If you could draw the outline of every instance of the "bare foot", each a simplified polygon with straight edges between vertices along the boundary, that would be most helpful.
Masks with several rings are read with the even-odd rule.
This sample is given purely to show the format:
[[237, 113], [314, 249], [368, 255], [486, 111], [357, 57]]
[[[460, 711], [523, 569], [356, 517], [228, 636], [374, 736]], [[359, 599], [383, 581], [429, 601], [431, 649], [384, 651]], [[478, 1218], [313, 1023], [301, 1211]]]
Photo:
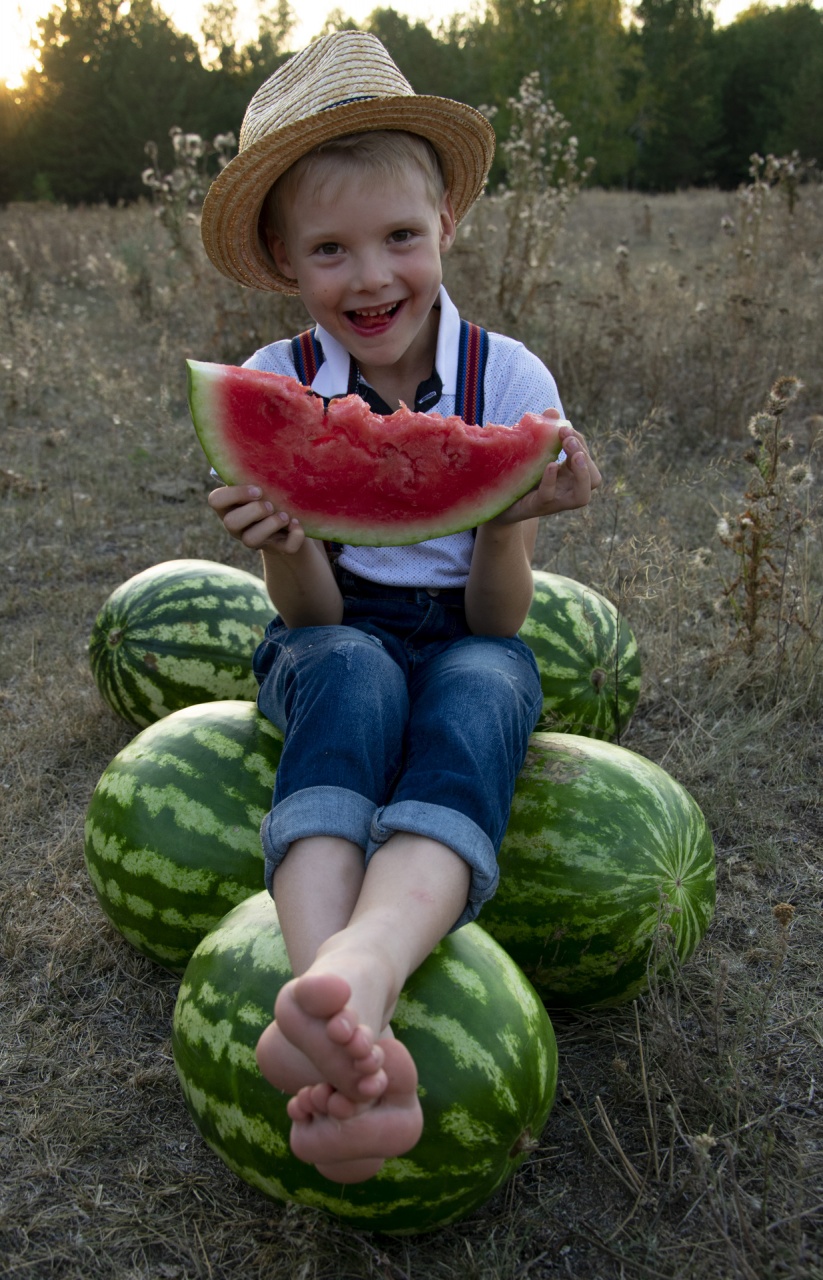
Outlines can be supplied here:
[[[323, 1080], [354, 1103], [373, 1101], [385, 1090], [388, 1078], [383, 1070], [383, 1049], [375, 1043], [372, 1031], [358, 1021], [357, 1015], [347, 1004], [351, 994], [349, 983], [335, 973], [307, 973], [282, 987], [275, 1004], [275, 1021], [261, 1035], [257, 1048], [257, 1060], [262, 1073], [271, 1084], [288, 1092], [295, 1092], [304, 1085]], [[301, 1071], [300, 1056], [304, 1056], [310, 1066], [308, 1071]]]
[[262, 1033], [257, 1043], [256, 1056], [261, 1073], [268, 1082], [285, 1094], [294, 1095], [305, 1086], [320, 1083], [322, 1078], [319, 1072], [307, 1057], [286, 1039], [273, 1020]]
[[386, 1159], [403, 1154], [416, 1144], [422, 1131], [423, 1116], [417, 1093], [417, 1070], [408, 1050], [396, 1039], [381, 1041], [384, 1058], [383, 1070], [387, 1079], [385, 1091], [373, 1102], [357, 1103], [326, 1084], [304, 1087], [288, 1104], [288, 1112], [292, 1120], [291, 1147], [297, 1157], [316, 1166], [323, 1176], [334, 1182], [344, 1183], [364, 1181], [375, 1174]]

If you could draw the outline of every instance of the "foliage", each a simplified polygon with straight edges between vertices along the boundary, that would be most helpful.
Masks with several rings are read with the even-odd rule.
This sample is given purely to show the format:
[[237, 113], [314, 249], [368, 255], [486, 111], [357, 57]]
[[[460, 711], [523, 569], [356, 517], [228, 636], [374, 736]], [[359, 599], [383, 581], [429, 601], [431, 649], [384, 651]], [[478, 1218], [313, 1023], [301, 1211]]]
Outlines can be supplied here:
[[798, 630], [813, 642], [821, 605], [812, 601], [802, 571], [803, 549], [813, 531], [815, 523], [808, 503], [813, 477], [808, 460], [787, 465], [795, 443], [782, 425], [784, 413], [802, 389], [802, 383], [795, 377], [781, 377], [772, 387], [763, 410], [751, 419], [748, 430], [753, 442], [742, 457], [753, 468], [736, 512], [721, 516], [716, 531], [723, 546], [733, 555], [732, 575], [725, 585], [724, 596], [731, 606], [737, 629], [736, 636], [749, 658], [765, 648], [769, 651], [771, 676], [778, 679], [792, 633]]
[[557, 235], [563, 224], [570, 202], [593, 170], [595, 162], [590, 156], [578, 164], [578, 140], [570, 131], [571, 126], [552, 102], [540, 94], [538, 73], [531, 73], [522, 83], [517, 97], [508, 101], [512, 121], [508, 137], [502, 147], [506, 168], [503, 214], [506, 230], [497, 291], [497, 303], [508, 323], [515, 322], [532, 300], [535, 287], [542, 277]]
[[[511, 124], [502, 148], [504, 183], [495, 196], [474, 208], [460, 230], [458, 253], [475, 255], [487, 297], [509, 332], [523, 333], [539, 302], [555, 241], [565, 221], [569, 207], [595, 166], [591, 157], [578, 161], [578, 141], [565, 117], [541, 91], [538, 72], [525, 76], [517, 95], [506, 103]], [[487, 114], [494, 116], [496, 108], [486, 107]]]
[[[502, 145], [514, 121], [508, 106], [527, 75], [536, 74], [540, 90], [571, 123], [581, 154], [595, 156], [599, 184], [665, 190], [712, 181], [731, 188], [745, 179], [751, 153], [798, 153], [803, 161], [823, 155], [823, 14], [804, 0], [776, 9], [754, 5], [727, 28], [716, 28], [706, 0], [640, 0], [631, 23], [618, 0], [490, 0], [483, 10], [452, 16], [436, 29], [385, 6], [377, 7], [362, 26], [380, 37], [417, 91], [497, 107], [495, 126]], [[238, 130], [252, 91], [287, 57], [295, 16], [288, 0], [279, 0], [260, 15], [256, 38], [240, 44], [235, 0], [211, 0], [203, 12], [202, 49], [175, 29], [156, 0], [62, 0], [39, 24], [40, 71], [31, 71], [21, 91], [0, 98], [0, 200], [43, 197], [73, 204], [136, 199], [140, 194], [138, 157], [146, 138], [165, 139], [174, 124], [205, 137]], [[330, 11], [322, 30], [358, 27], [343, 8]], [[502, 153], [492, 173], [493, 184], [501, 181]], [[168, 167], [172, 156], [161, 148], [160, 167]]]
[[193, 267], [199, 259], [186, 235], [186, 227], [199, 224], [199, 211], [211, 178], [208, 163], [211, 156], [215, 158], [219, 170], [229, 162], [237, 144], [235, 136], [230, 133], [216, 135], [211, 143], [194, 133], [183, 133], [179, 126], [173, 126], [170, 132], [173, 151], [173, 166], [170, 172], [162, 173], [157, 144], [151, 140], [146, 143], [144, 149], [151, 163], [142, 171], [141, 180], [151, 191], [157, 213], [170, 234], [174, 247], [185, 254]]
[[116, 0], [67, 0], [65, 9], [54, 9], [40, 22], [42, 74], [29, 77], [26, 98], [23, 168], [31, 185], [37, 172], [45, 174], [55, 198], [70, 202], [133, 199], [140, 195], [140, 159], [146, 138], [168, 133], [158, 127], [170, 111], [184, 119], [197, 115], [197, 100], [206, 78], [193, 39], [178, 33], [152, 0], [136, 0], [126, 9]]
[[745, 181], [751, 154], [778, 151], [785, 153], [797, 148], [805, 159], [823, 156], [823, 14], [808, 3], [794, 3], [781, 7], [752, 6], [733, 24], [714, 33], [712, 44], [712, 76], [716, 83], [719, 118], [718, 167], [728, 185]]
[[714, 21], [701, 0], [641, 0], [636, 10], [641, 26], [636, 34], [644, 72], [640, 97], [640, 110], [634, 127], [638, 141], [636, 177], [640, 187], [670, 190], [680, 186], [699, 185], [714, 177], [714, 150], [718, 138], [710, 53]]
[[[82, 820], [97, 780], [131, 735], [95, 689], [85, 648], [96, 613], [114, 586], [150, 564], [181, 556], [205, 556], [254, 570], [258, 560], [226, 535], [205, 501], [211, 483], [186, 410], [184, 358], [241, 361], [258, 346], [306, 327], [299, 301], [251, 292], [205, 269], [196, 288], [163, 223], [148, 206], [76, 208], [10, 206], [0, 212], [0, 391], [3, 507], [0, 777], [5, 847], [0, 869], [0, 981], [4, 1008], [3, 1123], [0, 1127], [0, 1254], [9, 1280], [147, 1278], [346, 1280], [548, 1280], [558, 1275], [601, 1280], [811, 1280], [821, 1275], [821, 1013], [820, 650], [815, 684], [794, 657], [812, 648], [799, 626], [788, 630], [780, 685], [765, 691], [717, 599], [739, 563], [714, 532], [719, 512], [735, 515], [755, 470], [737, 447], [777, 376], [794, 372], [806, 386], [780, 418], [795, 447], [782, 461], [810, 466], [823, 421], [823, 327], [819, 324], [823, 187], [807, 185], [791, 219], [776, 187], [766, 195], [757, 254], [744, 273], [720, 222], [738, 207], [733, 191], [650, 195], [585, 189], [570, 205], [536, 315], [544, 330], [538, 350], [556, 376], [565, 407], [593, 447], [605, 480], [589, 509], [543, 522], [535, 564], [592, 585], [617, 602], [636, 634], [644, 659], [643, 693], [622, 745], [660, 764], [693, 794], [711, 827], [718, 855], [718, 908], [707, 938], [689, 962], [631, 1006], [555, 1019], [562, 1070], [559, 1100], [537, 1148], [507, 1189], [460, 1226], [405, 1240], [371, 1237], [309, 1211], [273, 1207], [223, 1167], [190, 1127], [168, 1039], [178, 983], [123, 942], [101, 912], [83, 862]], [[468, 316], [478, 318], [468, 300], [488, 294], [477, 255], [447, 257], [448, 288]], [[819, 532], [794, 542], [812, 606], [823, 600]], [[615, 276], [616, 245], [628, 250], [625, 287]], [[819, 461], [808, 498], [820, 505]], [[487, 295], [486, 323], [501, 327]], [[773, 656], [765, 640], [757, 666]]]

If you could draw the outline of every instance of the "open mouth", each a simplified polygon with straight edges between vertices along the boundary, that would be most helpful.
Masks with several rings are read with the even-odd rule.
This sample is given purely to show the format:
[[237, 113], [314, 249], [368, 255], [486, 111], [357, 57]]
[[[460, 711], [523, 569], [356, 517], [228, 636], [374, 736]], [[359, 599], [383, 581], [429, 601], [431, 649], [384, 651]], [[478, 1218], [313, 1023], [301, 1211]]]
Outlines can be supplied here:
[[399, 312], [403, 305], [402, 301], [378, 307], [368, 308], [347, 311], [346, 315], [350, 323], [359, 330], [365, 332], [381, 330], [387, 327]]

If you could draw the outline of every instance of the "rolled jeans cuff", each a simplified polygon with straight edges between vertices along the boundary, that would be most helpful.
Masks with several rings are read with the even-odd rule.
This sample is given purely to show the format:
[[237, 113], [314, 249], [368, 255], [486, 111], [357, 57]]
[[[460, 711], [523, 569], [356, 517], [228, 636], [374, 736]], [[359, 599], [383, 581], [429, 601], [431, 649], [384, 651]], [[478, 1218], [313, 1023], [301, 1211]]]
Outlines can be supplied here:
[[451, 928], [450, 933], [476, 918], [483, 904], [494, 896], [499, 878], [496, 854], [493, 844], [484, 831], [471, 819], [459, 811], [444, 806], [418, 801], [401, 801], [377, 809], [373, 814], [369, 838], [366, 848], [366, 866], [374, 854], [394, 833], [401, 832], [420, 835], [437, 841], [449, 847], [469, 865], [471, 874], [468, 902], [462, 914]]
[[372, 821], [376, 806], [374, 802], [355, 791], [335, 786], [324, 785], [306, 788], [292, 793], [276, 805], [266, 816], [261, 826], [261, 836], [265, 857], [265, 885], [271, 895], [274, 872], [287, 852], [291, 843], [298, 839], [319, 835], [344, 838], [366, 850]]

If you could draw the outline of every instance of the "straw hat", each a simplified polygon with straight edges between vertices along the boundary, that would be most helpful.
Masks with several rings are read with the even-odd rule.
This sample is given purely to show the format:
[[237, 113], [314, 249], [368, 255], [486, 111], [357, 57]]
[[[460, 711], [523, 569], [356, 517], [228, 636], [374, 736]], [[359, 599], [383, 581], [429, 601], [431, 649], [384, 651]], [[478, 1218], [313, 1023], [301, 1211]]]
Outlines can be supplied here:
[[256, 92], [249, 105], [241, 129], [238, 155], [218, 174], [205, 199], [201, 229], [207, 256], [222, 273], [249, 286], [296, 295], [296, 284], [279, 273], [259, 232], [260, 209], [271, 186], [292, 164], [321, 143], [353, 133], [396, 129], [427, 138], [437, 152], [458, 222], [482, 192], [494, 152], [494, 133], [487, 119], [472, 107], [446, 98], [416, 95], [377, 38], [369, 33], [345, 30], [322, 37], [284, 63]]

